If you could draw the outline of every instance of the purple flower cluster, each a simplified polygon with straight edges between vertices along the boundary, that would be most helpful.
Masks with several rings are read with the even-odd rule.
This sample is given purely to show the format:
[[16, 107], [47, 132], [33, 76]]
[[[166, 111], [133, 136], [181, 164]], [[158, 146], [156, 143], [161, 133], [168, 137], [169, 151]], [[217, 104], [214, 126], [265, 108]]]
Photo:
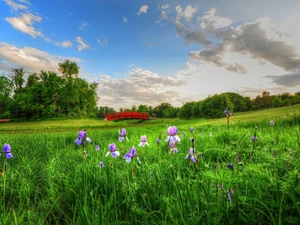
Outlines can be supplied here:
[[141, 136], [141, 142], [139, 143], [139, 147], [140, 146], [144, 147], [145, 145], [149, 146], [149, 144], [148, 144], [146, 135], [142, 135], [144, 136]]
[[123, 128], [121, 132], [119, 129], [119, 137], [118, 141], [121, 142], [126, 139], [128, 142], [129, 140], [126, 134], [127, 133], [125, 128]]
[[86, 145], [84, 144], [92, 143], [92, 142], [91, 138], [87, 137], [86, 131], [84, 130], [85, 131], [81, 131], [78, 133], [78, 137], [77, 138], [74, 142], [78, 145]]
[[14, 157], [13, 156], [13, 155], [11, 151], [11, 146], [8, 144], [4, 144], [3, 148], [3, 152], [4, 152], [7, 159]]
[[132, 159], [136, 157], [138, 162], [141, 164], [141, 162], [139, 158], [137, 152], [136, 154], [136, 149], [133, 145], [132, 149], [129, 149], [127, 154], [124, 155], [124, 159], [129, 163], [133, 160]]
[[121, 155], [120, 154], [120, 153], [116, 147], [117, 146], [113, 143], [111, 144], [109, 144], [109, 150], [106, 154], [105, 156], [107, 157], [110, 153], [114, 159], [115, 158]]

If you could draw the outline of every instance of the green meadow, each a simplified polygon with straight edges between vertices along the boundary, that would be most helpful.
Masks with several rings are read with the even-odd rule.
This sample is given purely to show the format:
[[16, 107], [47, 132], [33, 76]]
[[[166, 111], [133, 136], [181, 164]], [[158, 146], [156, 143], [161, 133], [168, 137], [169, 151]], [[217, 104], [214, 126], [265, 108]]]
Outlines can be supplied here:
[[[208, 120], [202, 119], [187, 120], [173, 119], [151, 119], [147, 121], [133, 120], [108, 121], [97, 119], [83, 119], [53, 120], [30, 122], [0, 123], [0, 136], [1, 152], [4, 144], [9, 143], [14, 157], [6, 160], [4, 152], [0, 157], [0, 224], [72, 224], [76, 225], [95, 224], [253, 224], [300, 224], [300, 105], [235, 114], [230, 117], [229, 127], [225, 118]], [[178, 153], [170, 153], [169, 143], [165, 142], [168, 126], [177, 126], [181, 140], [177, 145]], [[74, 141], [81, 130], [87, 130], [87, 136], [92, 139], [92, 144], [86, 145], [87, 156], [83, 157], [83, 147], [76, 145]], [[130, 164], [123, 157], [135, 145], [141, 164], [134, 157]], [[119, 157], [105, 156], [111, 143], [115, 143], [120, 153]], [[191, 138], [195, 139], [196, 164], [186, 157], [192, 145]], [[129, 141], [118, 142], [118, 129], [126, 128]], [[146, 135], [149, 146], [139, 146], [142, 135]], [[155, 142], [161, 133], [161, 143]], [[190, 132], [190, 127], [194, 127], [195, 133]], [[251, 140], [255, 133], [257, 141]], [[274, 125], [270, 125], [270, 120], [275, 121]], [[101, 161], [105, 167], [98, 166]], [[96, 151], [97, 144], [101, 150]]]

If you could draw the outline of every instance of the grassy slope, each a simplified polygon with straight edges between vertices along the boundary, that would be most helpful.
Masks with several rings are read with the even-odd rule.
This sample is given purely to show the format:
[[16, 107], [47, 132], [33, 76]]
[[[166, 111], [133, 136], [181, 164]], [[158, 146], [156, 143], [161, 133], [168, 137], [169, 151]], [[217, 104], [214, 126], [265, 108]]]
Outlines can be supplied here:
[[[132, 120], [110, 121], [106, 121], [102, 119], [77, 119], [55, 120], [51, 120], [31, 122], [22, 122], [0, 123], [0, 133], [18, 133], [27, 132], [31, 133], [46, 132], [56, 132], [69, 130], [88, 129], [90, 130], [95, 129], [100, 129], [119, 128], [123, 127], [146, 126], [160, 124], [178, 124], [193, 124], [193, 126], [197, 126], [202, 124], [206, 124], [219, 125], [226, 123], [223, 117], [218, 119], [197, 119], [191, 120], [169, 119], [153, 119], [146, 121]], [[277, 108], [255, 111], [236, 113], [231, 117], [230, 121], [231, 125], [237, 122], [261, 121], [263, 120], [268, 121], [272, 119], [276, 121], [277, 118], [282, 118], [291, 116], [296, 114], [300, 114], [300, 104], [292, 106]]]

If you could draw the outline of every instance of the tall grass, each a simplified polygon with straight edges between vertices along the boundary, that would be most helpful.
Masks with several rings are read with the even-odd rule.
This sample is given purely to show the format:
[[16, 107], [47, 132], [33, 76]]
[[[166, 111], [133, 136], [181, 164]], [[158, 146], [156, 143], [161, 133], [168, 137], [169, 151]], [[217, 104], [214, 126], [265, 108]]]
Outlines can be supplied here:
[[[82, 148], [75, 145], [74, 141], [77, 137], [77, 132], [71, 131], [50, 133], [20, 134], [4, 134], [0, 136], [0, 144], [10, 143], [14, 157], [5, 161], [9, 163], [5, 176], [6, 184], [4, 188], [4, 179], [0, 179], [0, 194], [5, 187], [5, 195], [1, 193], [0, 218], [1, 224], [146, 224], [299, 224], [300, 208], [299, 160], [300, 148], [300, 133], [299, 129], [300, 117], [296, 115], [276, 120], [272, 127], [267, 120], [258, 122], [233, 122], [228, 130], [225, 117], [222, 125], [194, 125], [195, 133], [189, 133], [189, 124], [178, 122], [179, 133], [186, 132], [178, 146], [179, 153], [170, 154], [165, 142], [166, 124], [153, 124], [149, 126], [131, 127], [127, 128], [129, 141], [118, 142], [118, 132], [116, 128], [87, 130], [87, 134], [93, 141], [93, 145], [87, 146], [87, 158], [82, 157]], [[204, 153], [196, 164], [185, 158], [191, 145], [190, 137], [195, 137], [195, 153]], [[136, 147], [142, 164], [138, 164], [135, 158], [129, 165], [122, 157], [132, 145]], [[114, 142], [122, 155], [115, 159], [110, 156], [105, 157], [109, 144]], [[139, 147], [140, 137], [145, 134], [151, 146]], [[158, 148], [156, 139], [161, 132], [163, 140]], [[255, 125], [258, 140], [254, 143], [251, 139], [255, 129]], [[4, 162], [3, 154], [0, 158], [0, 169]], [[101, 160], [106, 166], [101, 169], [98, 165]], [[95, 145], [100, 145], [100, 151], [95, 151]], [[228, 168], [228, 162], [234, 166], [232, 170]], [[236, 160], [239, 153], [241, 164]], [[230, 200], [228, 192], [232, 193]]]

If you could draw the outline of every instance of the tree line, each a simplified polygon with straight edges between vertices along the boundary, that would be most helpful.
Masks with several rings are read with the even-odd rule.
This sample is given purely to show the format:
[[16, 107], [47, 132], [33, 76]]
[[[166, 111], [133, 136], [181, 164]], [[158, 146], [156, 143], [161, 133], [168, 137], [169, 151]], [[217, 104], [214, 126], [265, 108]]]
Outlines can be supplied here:
[[97, 104], [98, 97], [96, 92], [98, 85], [97, 83], [90, 83], [78, 77], [79, 72], [79, 68], [76, 63], [68, 60], [58, 64], [62, 76], [59, 76], [56, 72], [48, 71], [40, 71], [40, 73], [32, 73], [30, 74], [22, 68], [15, 68], [10, 72], [2, 72], [0, 79], [0, 118], [9, 118], [14, 120], [43, 119], [51, 118], [92, 117], [96, 117], [98, 111]]
[[[185, 103], [182, 107], [174, 107], [169, 103], [162, 103], [155, 107], [144, 105], [140, 105], [138, 106], [134, 105], [130, 108], [120, 108], [118, 112], [125, 112], [129, 111], [140, 112], [144, 112], [149, 113], [150, 117], [165, 118], [173, 118], [178, 117], [183, 119], [204, 118], [215, 118], [224, 117], [223, 111], [227, 108], [232, 112], [241, 112], [265, 109], [270, 108], [287, 106], [300, 103], [300, 91], [292, 95], [286, 92], [281, 94], [275, 95], [270, 95], [270, 92], [264, 91], [261, 96], [259, 94], [256, 98], [252, 99], [233, 92], [229, 92], [210, 96], [203, 100], [190, 102]], [[97, 117], [104, 118], [104, 113], [112, 113], [116, 111], [112, 108], [105, 106], [100, 106]]]
[[[85, 117], [94, 118], [104, 118], [104, 114], [116, 112], [114, 108], [107, 106], [97, 106], [98, 100], [97, 92], [98, 82], [90, 83], [78, 77], [79, 69], [78, 65], [74, 62], [68, 60], [58, 64], [58, 69], [61, 75], [51, 71], [40, 71], [40, 73], [28, 73], [22, 68], [14, 68], [9, 72], [2, 72], [0, 79], [0, 119], [7, 118], [14, 120], [31, 120], [54, 118], [81, 118]], [[187, 102], [181, 107], [175, 107], [168, 103], [162, 103], [154, 107], [143, 104], [138, 106], [134, 105], [130, 108], [119, 108], [119, 112], [133, 111], [134, 112], [147, 112], [151, 117], [164, 118], [173, 118], [177, 117], [185, 119], [198, 118], [215, 118], [224, 116], [223, 111], [227, 108], [232, 112], [242, 112], [269, 108], [286, 106], [300, 103], [300, 91], [293, 95], [287, 92], [276, 95], [270, 95], [270, 92], [265, 91], [254, 99], [232, 92], [213, 95], [199, 101]]]

